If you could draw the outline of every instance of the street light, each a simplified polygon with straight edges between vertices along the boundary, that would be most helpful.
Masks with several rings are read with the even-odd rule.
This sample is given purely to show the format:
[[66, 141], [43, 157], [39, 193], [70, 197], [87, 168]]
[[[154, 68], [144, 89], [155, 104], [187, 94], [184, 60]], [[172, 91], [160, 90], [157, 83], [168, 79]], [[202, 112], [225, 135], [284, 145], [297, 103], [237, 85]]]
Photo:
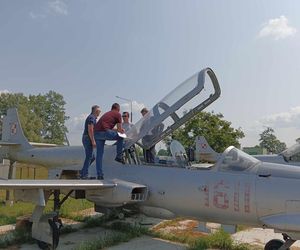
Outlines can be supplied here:
[[118, 96], [115, 97], [123, 100], [124, 100], [128, 102], [130, 102], [130, 111], [131, 109], [130, 114], [130, 120], [132, 124], [132, 104], [133, 100]]

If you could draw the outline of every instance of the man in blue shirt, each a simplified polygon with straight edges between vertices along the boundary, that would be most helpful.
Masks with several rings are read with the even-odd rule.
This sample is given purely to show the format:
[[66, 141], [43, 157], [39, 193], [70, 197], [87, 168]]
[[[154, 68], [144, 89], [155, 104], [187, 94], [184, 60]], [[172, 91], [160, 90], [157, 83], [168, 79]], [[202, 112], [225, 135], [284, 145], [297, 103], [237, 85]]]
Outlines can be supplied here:
[[99, 106], [97, 105], [93, 105], [95, 106], [92, 106], [91, 114], [87, 117], [85, 121], [84, 130], [82, 138], [82, 142], [85, 150], [85, 155], [86, 155], [83, 167], [81, 171], [80, 178], [83, 179], [87, 179], [88, 177], [88, 169], [91, 164], [95, 159], [95, 157], [93, 154], [93, 148], [96, 148], [96, 144], [94, 136], [94, 127], [96, 123], [97, 117], [100, 115], [101, 111]]

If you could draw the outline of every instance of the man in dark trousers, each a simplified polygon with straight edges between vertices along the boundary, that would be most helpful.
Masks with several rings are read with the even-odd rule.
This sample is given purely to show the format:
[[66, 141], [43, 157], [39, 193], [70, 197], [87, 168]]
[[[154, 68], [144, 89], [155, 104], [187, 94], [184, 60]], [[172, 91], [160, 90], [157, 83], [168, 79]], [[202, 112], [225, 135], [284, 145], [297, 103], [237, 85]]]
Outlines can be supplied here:
[[[98, 121], [95, 126], [95, 133], [94, 135], [97, 147], [96, 165], [97, 175], [97, 179], [103, 180], [102, 163], [105, 141], [108, 140], [116, 140], [117, 154], [115, 160], [123, 164], [125, 163], [123, 157], [122, 153], [123, 145], [123, 138], [118, 135], [118, 133], [124, 133], [124, 129], [122, 127], [122, 120], [120, 112], [120, 106], [117, 102], [112, 105], [111, 111], [105, 113]], [[114, 129], [115, 125], [118, 128]]]
[[99, 106], [98, 105], [94, 105], [91, 110], [91, 114], [87, 117], [85, 121], [84, 130], [82, 138], [82, 142], [85, 150], [85, 159], [83, 167], [80, 174], [80, 178], [83, 179], [87, 179], [88, 177], [88, 169], [91, 163], [95, 160], [95, 156], [93, 154], [93, 149], [96, 148], [96, 143], [94, 137], [94, 125], [95, 127], [97, 117], [100, 115], [101, 111]]
[[[148, 149], [143, 149], [143, 153], [145, 162], [150, 163], [154, 163], [155, 161], [155, 145], [152, 146]], [[149, 112], [147, 108], [143, 108], [141, 111], [141, 113], [143, 117]], [[146, 135], [142, 140], [142, 141], [148, 139], [146, 138], [151, 137], [151, 135]]]

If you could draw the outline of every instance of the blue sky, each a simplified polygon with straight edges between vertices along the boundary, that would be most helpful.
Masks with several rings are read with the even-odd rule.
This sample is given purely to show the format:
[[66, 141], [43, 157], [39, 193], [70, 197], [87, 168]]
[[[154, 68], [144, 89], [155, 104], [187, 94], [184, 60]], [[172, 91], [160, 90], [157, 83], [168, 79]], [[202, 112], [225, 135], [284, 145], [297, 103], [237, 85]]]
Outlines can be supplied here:
[[121, 102], [124, 111], [129, 104], [116, 98], [116, 94], [134, 100], [134, 122], [140, 117], [137, 112], [143, 105], [150, 107], [165, 96], [170, 91], [193, 74], [205, 67], [211, 67], [218, 77], [222, 91], [221, 97], [207, 109], [222, 113], [236, 128], [241, 127], [247, 136], [241, 140], [242, 146], [252, 146], [258, 144], [259, 133], [267, 126], [274, 128], [278, 138], [290, 145], [300, 136], [300, 106], [299, 102], [300, 84], [300, 31], [299, 1], [246, 1], [154, 0], [150, 1], [142, 0], [69, 1], [65, 0], [44, 1], [36, 0], [19, 1], [15, 0], [0, 1], [0, 92], [21, 92], [27, 95], [47, 92], [51, 89], [62, 94], [67, 102], [66, 110], [70, 118], [68, 122], [69, 138], [72, 144], [80, 144], [83, 120], [93, 104], [99, 104], [103, 111], [107, 111], [113, 102]]

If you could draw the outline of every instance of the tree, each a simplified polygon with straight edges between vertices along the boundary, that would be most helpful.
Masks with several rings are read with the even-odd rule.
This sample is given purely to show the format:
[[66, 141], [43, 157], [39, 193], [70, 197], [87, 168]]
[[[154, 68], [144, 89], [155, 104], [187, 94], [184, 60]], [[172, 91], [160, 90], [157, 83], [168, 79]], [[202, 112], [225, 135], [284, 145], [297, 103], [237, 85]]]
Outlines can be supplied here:
[[[1, 118], [6, 114], [7, 109], [12, 107], [16, 107], [18, 109], [21, 125], [24, 129], [24, 133], [27, 138], [32, 141], [38, 142], [42, 141], [39, 135], [39, 131], [40, 131], [42, 127], [42, 122], [41, 124], [40, 120], [36, 114], [30, 111], [28, 104], [28, 98], [21, 93], [2, 93], [0, 96], [1, 101], [0, 104], [0, 114]], [[2, 119], [1, 119], [0, 123], [0, 127], [1, 139], [2, 137]]]
[[278, 140], [274, 134], [274, 130], [272, 128], [268, 127], [260, 134], [260, 140], [259, 138], [260, 144], [260, 146], [267, 149], [268, 153], [273, 153], [277, 154], [281, 152], [286, 149], [286, 145], [285, 143]]
[[[65, 114], [65, 110], [64, 105], [66, 104], [63, 98], [63, 96], [53, 91], [50, 91], [44, 95], [30, 95], [28, 98], [21, 93], [2, 93], [0, 96], [1, 100], [0, 105], [0, 117], [6, 115], [7, 108], [15, 107], [18, 109], [21, 125], [25, 135], [29, 141], [63, 144], [67, 130], [65, 122], [68, 118]], [[2, 133], [2, 124], [0, 121], [0, 130]]]
[[53, 91], [50, 91], [44, 95], [40, 94], [36, 96], [32, 95], [29, 96], [29, 101], [31, 108], [41, 119], [43, 126], [41, 133], [44, 142], [54, 143], [58, 144], [62, 144], [65, 139], [65, 135], [68, 131], [65, 125], [65, 121], [70, 118], [65, 115], [65, 102], [62, 95]]
[[159, 156], [168, 156], [169, 155], [168, 150], [164, 149], [160, 149], [157, 154]]
[[212, 112], [201, 112], [187, 122], [184, 126], [178, 129], [172, 134], [172, 138], [177, 140], [181, 142], [185, 148], [193, 146], [195, 141], [196, 136], [201, 135], [205, 137], [210, 145], [213, 149], [219, 152], [223, 152], [228, 146], [232, 145], [238, 147], [240, 147], [238, 140], [244, 137], [244, 134], [241, 128], [235, 129], [231, 126], [231, 122], [224, 120], [222, 113], [215, 114]]

